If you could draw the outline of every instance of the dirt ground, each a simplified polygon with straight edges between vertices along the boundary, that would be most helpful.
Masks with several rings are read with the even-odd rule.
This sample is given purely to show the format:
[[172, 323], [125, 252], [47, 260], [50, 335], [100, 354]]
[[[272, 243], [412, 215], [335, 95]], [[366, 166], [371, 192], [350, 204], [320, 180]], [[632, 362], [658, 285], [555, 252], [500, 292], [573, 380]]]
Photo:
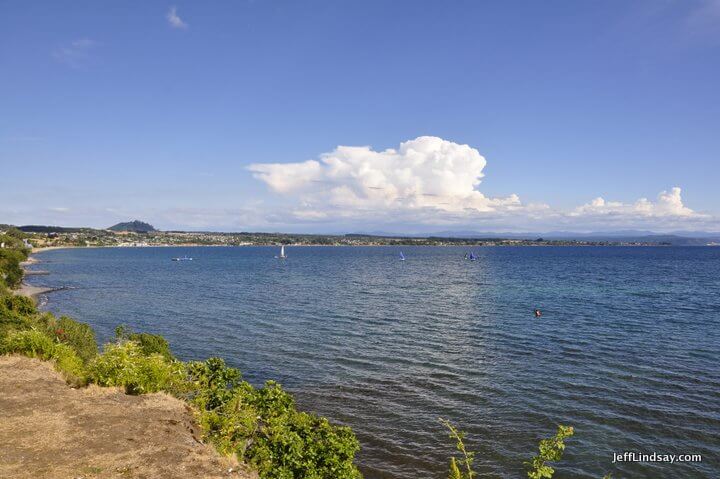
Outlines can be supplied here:
[[69, 478], [73, 479], [108, 478], [170, 478], [174, 479], [237, 478], [249, 479], [254, 477], [233, 461], [220, 455], [209, 445], [200, 443], [198, 428], [184, 402], [163, 394], [136, 396], [125, 395], [119, 388], [102, 388], [95, 386], [78, 389], [69, 388], [50, 363], [17, 356], [0, 356], [0, 478]]

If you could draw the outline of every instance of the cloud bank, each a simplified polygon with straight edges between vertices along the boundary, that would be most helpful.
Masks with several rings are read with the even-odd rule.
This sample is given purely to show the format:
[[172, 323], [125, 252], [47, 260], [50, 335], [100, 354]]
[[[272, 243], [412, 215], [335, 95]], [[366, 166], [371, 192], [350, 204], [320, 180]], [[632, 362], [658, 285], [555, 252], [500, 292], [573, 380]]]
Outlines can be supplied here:
[[352, 220], [389, 223], [396, 221], [435, 225], [469, 224], [498, 225], [516, 223], [553, 225], [559, 227], [571, 225], [648, 226], [657, 225], [676, 227], [705, 221], [710, 217], [698, 213], [683, 204], [680, 187], [660, 192], [655, 202], [642, 197], [633, 203], [608, 201], [600, 197], [568, 211], [554, 209], [545, 204], [525, 204], [516, 193], [501, 197], [488, 197], [479, 190], [487, 160], [473, 147], [430, 136], [423, 136], [402, 143], [395, 149], [376, 151], [368, 146], [340, 146], [316, 159], [292, 163], [256, 163], [248, 167], [254, 177], [263, 182], [278, 196], [292, 200], [288, 221], [333, 222]]

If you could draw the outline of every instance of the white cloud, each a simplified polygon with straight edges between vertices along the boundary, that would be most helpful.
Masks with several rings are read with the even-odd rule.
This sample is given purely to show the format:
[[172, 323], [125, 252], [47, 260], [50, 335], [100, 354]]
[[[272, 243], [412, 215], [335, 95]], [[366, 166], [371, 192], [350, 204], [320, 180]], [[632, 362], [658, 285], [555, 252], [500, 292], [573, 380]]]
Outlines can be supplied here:
[[642, 198], [633, 203], [625, 203], [597, 198], [589, 203], [570, 210], [554, 209], [545, 204], [524, 204], [515, 193], [504, 197], [488, 197], [479, 190], [486, 161], [476, 148], [435, 137], [423, 136], [400, 144], [399, 148], [376, 151], [368, 146], [358, 147], [340, 146], [316, 159], [291, 163], [264, 163], [250, 165], [249, 170], [279, 196], [287, 201], [286, 209], [277, 210], [272, 220], [281, 223], [343, 225], [408, 229], [420, 225], [487, 229], [496, 228], [539, 230], [550, 228], [592, 229], [644, 227], [661, 229], [708, 226], [717, 224], [716, 218], [696, 212], [684, 205], [679, 186], [660, 193], [655, 201]]
[[704, 216], [683, 205], [681, 194], [681, 188], [675, 187], [668, 191], [662, 191], [658, 196], [655, 202], [650, 201], [645, 198], [641, 198], [635, 202], [627, 204], [621, 202], [607, 201], [601, 197], [596, 198], [590, 203], [580, 206], [570, 213], [571, 216], [596, 215], [616, 215], [642, 217], [675, 217], [679, 218], [686, 217], [699, 217]]
[[80, 69], [84, 68], [90, 58], [90, 54], [93, 49], [97, 47], [98, 43], [95, 41], [88, 38], [83, 38], [72, 41], [68, 44], [58, 48], [53, 51], [53, 56], [56, 60], [73, 68]]
[[326, 218], [333, 215], [348, 216], [386, 214], [391, 212], [440, 213], [455, 215], [466, 215], [480, 212], [491, 213], [525, 208], [516, 194], [501, 198], [491, 198], [478, 191], [486, 161], [475, 148], [430, 136], [424, 136], [400, 144], [399, 148], [376, 151], [369, 146], [357, 147], [340, 146], [316, 160], [294, 163], [254, 164], [249, 167], [255, 177], [266, 183], [272, 191], [299, 199], [300, 205], [295, 212], [298, 218]]
[[173, 28], [184, 29], [188, 27], [187, 23], [186, 23], [178, 16], [176, 6], [171, 6], [166, 16], [168, 22]]

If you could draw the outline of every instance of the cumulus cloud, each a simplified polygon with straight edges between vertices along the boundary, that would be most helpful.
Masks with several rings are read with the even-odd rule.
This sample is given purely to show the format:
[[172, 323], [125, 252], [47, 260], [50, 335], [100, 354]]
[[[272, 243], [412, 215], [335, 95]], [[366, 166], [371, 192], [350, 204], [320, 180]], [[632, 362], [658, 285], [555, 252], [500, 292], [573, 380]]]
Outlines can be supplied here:
[[500, 198], [487, 197], [477, 189], [482, 179], [486, 160], [475, 148], [430, 136], [423, 136], [400, 144], [398, 149], [374, 150], [368, 146], [357, 147], [339, 146], [331, 152], [321, 155], [319, 159], [295, 163], [252, 164], [249, 168], [256, 178], [266, 183], [272, 191], [298, 198], [302, 205], [295, 212], [298, 217], [311, 218], [325, 218], [332, 214], [351, 216], [365, 213], [380, 214], [396, 211], [437, 212], [449, 214], [490, 213], [524, 208], [516, 194]]
[[272, 220], [286, 224], [322, 223], [336, 225], [382, 225], [386, 228], [426, 225], [471, 228], [539, 228], [602, 229], [613, 227], [656, 227], [665, 229], [716, 224], [715, 218], [697, 212], [684, 205], [680, 187], [661, 192], [654, 201], [642, 198], [631, 204], [597, 198], [588, 203], [569, 210], [558, 210], [544, 204], [524, 204], [516, 194], [500, 197], [488, 197], [480, 191], [486, 161], [476, 148], [431, 136], [423, 136], [401, 143], [397, 149], [375, 150], [368, 146], [356, 147], [340, 146], [316, 159], [291, 163], [260, 163], [251, 165], [248, 170], [281, 198], [289, 200], [286, 209], [277, 211]]
[[180, 29], [184, 29], [189, 26], [181, 19], [177, 13], [177, 9], [175, 6], [171, 6], [166, 16], [168, 23], [174, 28]]
[[699, 217], [704, 215], [697, 213], [683, 204], [680, 187], [675, 187], [668, 191], [663, 191], [658, 195], [657, 200], [653, 202], [645, 198], [641, 198], [633, 203], [627, 203], [608, 201], [601, 197], [596, 198], [590, 203], [580, 206], [570, 213], [571, 216], [596, 215], [614, 215], [648, 217]]

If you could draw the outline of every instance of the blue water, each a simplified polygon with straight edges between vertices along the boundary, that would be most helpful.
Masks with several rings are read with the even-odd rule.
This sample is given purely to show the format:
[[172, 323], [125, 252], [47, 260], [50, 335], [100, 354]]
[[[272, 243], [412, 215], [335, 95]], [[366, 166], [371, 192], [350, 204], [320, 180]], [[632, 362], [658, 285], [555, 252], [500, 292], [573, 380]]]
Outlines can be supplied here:
[[[81, 249], [49, 251], [38, 256], [49, 276], [29, 276], [31, 284], [72, 287], [49, 295], [45, 308], [92, 324], [102, 340], [110, 339], [117, 324], [164, 335], [182, 360], [220, 355], [242, 370], [245, 378], [255, 384], [275, 378], [295, 394], [300, 406], [354, 427], [363, 448], [358, 460], [367, 478], [445, 478], [447, 459], [455, 450], [436, 418], [445, 416], [465, 431], [482, 477], [524, 478], [522, 462], [534, 454], [538, 438], [551, 434], [559, 422], [576, 428], [556, 477], [598, 478], [610, 471], [615, 478], [720, 478], [720, 248], [524, 247], [477, 247], [478, 261], [463, 261], [464, 248], [402, 247], [407, 261], [398, 261], [400, 247], [289, 247], [287, 261], [275, 260], [276, 247], [194, 248]], [[666, 464], [612, 463], [613, 454], [628, 451], [669, 454], [703, 454], [702, 463]], [[175, 263], [169, 259], [187, 254], [195, 260]], [[535, 306], [543, 310], [541, 319], [532, 317]]]

